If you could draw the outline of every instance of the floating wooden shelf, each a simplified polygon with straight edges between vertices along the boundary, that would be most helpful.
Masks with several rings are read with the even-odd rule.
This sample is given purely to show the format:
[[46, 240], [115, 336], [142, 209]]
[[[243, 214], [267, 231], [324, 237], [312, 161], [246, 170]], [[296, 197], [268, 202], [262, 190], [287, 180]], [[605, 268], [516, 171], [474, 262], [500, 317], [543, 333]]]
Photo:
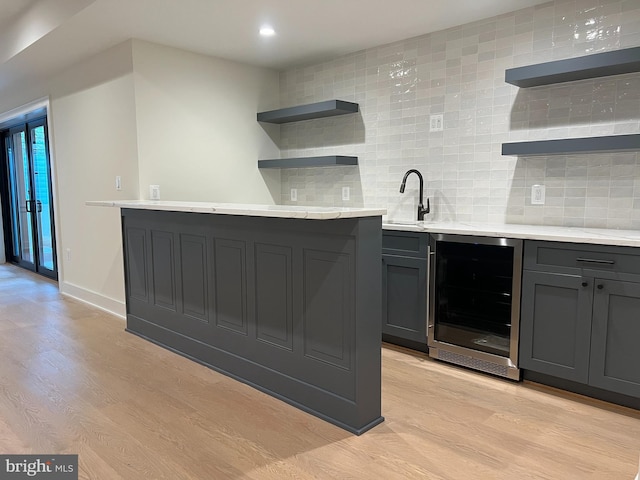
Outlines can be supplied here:
[[505, 73], [505, 82], [524, 88], [613, 75], [640, 72], [640, 47], [633, 47], [574, 58], [554, 61], [533, 65], [509, 69]]
[[359, 111], [359, 104], [340, 100], [330, 100], [321, 102], [263, 112], [257, 113], [257, 120], [260, 122], [279, 124], [295, 122], [305, 120], [321, 118], [341, 115], [355, 113]]
[[351, 166], [358, 165], [358, 157], [350, 156], [336, 156], [326, 156], [310, 157], [258, 160], [258, 168], [294, 168], [313, 167], [336, 166]]
[[629, 151], [636, 151], [640, 150], [640, 134], [632, 134], [630, 135], [623, 135], [581, 138], [575, 138], [552, 140], [519, 142], [502, 144], [502, 155], [523, 156], [531, 156], [561, 154], [584, 153], [620, 152]]

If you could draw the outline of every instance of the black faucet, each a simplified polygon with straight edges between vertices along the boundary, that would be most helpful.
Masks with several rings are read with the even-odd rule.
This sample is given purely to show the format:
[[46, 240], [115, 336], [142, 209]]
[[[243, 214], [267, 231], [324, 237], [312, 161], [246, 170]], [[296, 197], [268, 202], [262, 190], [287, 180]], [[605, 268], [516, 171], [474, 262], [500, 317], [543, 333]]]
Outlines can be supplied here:
[[418, 174], [419, 182], [419, 201], [417, 215], [417, 221], [424, 221], [424, 215], [430, 213], [430, 205], [428, 197], [427, 200], [427, 205], [425, 209], [423, 202], [423, 179], [422, 175], [418, 170], [414, 169], [409, 169], [405, 174], [402, 181], [400, 188], [400, 193], [404, 193], [406, 184], [407, 177], [412, 173]]

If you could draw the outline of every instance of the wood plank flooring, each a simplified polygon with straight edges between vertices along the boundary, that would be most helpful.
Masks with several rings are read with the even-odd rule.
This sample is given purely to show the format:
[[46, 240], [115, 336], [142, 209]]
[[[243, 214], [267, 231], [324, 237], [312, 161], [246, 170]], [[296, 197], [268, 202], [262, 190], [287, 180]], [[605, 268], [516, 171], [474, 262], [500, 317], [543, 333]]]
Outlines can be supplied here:
[[125, 332], [123, 320], [59, 295], [56, 284], [13, 266], [0, 264], [0, 453], [79, 453], [80, 479], [170, 479], [422, 479], [445, 480], [483, 479], [593, 479], [632, 480], [637, 472], [640, 447], [640, 412], [535, 385], [512, 382], [431, 360], [421, 354], [386, 345], [383, 349], [383, 414], [387, 420], [359, 438], [256, 390]]

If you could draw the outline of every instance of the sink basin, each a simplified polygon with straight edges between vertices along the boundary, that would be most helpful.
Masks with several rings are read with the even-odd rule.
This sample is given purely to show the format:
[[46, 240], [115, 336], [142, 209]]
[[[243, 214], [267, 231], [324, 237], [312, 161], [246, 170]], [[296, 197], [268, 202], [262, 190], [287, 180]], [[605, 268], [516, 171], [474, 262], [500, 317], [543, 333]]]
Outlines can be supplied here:
[[385, 220], [384, 219], [383, 224], [398, 225], [419, 225], [423, 224], [423, 221], [419, 222], [416, 220]]
[[396, 229], [399, 230], [408, 230], [417, 231], [424, 230], [424, 220], [419, 221], [417, 220], [382, 220], [382, 228], [386, 228], [390, 230]]

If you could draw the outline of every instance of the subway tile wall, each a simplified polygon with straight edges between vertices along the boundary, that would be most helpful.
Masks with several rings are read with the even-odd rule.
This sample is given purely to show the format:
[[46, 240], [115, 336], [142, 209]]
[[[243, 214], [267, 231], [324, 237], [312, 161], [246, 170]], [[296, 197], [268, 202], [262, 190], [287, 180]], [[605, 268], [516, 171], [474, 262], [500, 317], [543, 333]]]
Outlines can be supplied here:
[[[324, 63], [283, 71], [280, 80], [281, 107], [285, 107], [336, 98], [358, 102], [360, 114], [306, 121], [280, 126], [281, 157], [328, 155], [358, 155], [359, 166], [282, 169], [282, 204], [290, 204], [290, 189], [297, 188], [298, 204], [337, 206], [380, 206], [388, 209], [388, 218], [413, 219], [416, 215], [418, 180], [411, 175], [404, 195], [398, 192], [404, 172], [417, 167], [425, 176], [425, 195], [431, 199], [431, 219], [493, 223], [514, 223], [639, 229], [640, 225], [640, 156], [638, 152], [530, 157], [501, 156], [501, 143], [512, 141], [640, 133], [640, 73], [524, 89], [504, 83], [504, 69], [640, 45], [640, 0], [559, 0], [539, 6], [344, 56]], [[546, 185], [546, 204], [530, 205], [530, 193], [532, 184]], [[429, 119], [432, 114], [444, 115], [444, 131], [429, 132]], [[342, 186], [350, 186], [350, 200], [342, 200]]]

